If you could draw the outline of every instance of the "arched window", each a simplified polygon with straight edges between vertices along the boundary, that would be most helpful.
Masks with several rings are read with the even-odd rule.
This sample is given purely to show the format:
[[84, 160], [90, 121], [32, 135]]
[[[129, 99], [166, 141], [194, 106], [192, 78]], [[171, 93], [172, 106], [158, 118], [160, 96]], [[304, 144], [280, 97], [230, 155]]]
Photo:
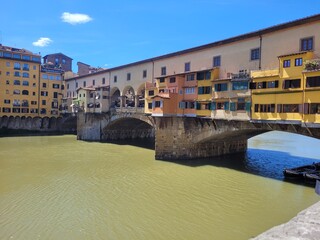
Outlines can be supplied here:
[[22, 95], [29, 95], [29, 91], [27, 90], [23, 90], [22, 93]]

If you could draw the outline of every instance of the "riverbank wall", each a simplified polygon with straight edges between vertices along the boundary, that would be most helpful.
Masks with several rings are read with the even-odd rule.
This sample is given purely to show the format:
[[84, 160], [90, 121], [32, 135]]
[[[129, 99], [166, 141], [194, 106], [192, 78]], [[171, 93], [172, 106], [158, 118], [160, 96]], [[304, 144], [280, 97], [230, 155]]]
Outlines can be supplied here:
[[23, 135], [38, 135], [61, 134], [76, 134], [77, 130], [77, 121], [76, 116], [69, 114], [71, 115], [67, 115], [60, 117], [56, 118], [54, 117], [50, 118], [46, 117], [45, 118], [35, 117], [34, 118], [28, 117], [0, 117], [0, 136]]
[[250, 240], [278, 240], [282, 239], [282, 240], [286, 239], [295, 240], [320, 240], [320, 200], [319, 202], [302, 211], [295, 217], [288, 222], [274, 227]]

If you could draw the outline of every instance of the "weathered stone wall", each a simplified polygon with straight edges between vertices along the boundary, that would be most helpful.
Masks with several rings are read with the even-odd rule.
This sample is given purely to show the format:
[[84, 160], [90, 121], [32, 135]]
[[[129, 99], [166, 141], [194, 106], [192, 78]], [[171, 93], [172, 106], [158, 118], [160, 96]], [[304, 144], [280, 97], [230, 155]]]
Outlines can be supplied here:
[[77, 134], [79, 140], [94, 141], [123, 140], [121, 139], [149, 138], [154, 137], [154, 130], [152, 120], [152, 118], [149, 118], [143, 114], [129, 113], [121, 113], [110, 112], [106, 113], [79, 113], [77, 120], [78, 129]]
[[37, 117], [33, 118], [29, 117], [25, 118], [26, 117], [0, 117], [0, 129], [20, 130], [24, 130], [42, 132], [48, 132], [71, 133], [75, 133], [77, 128], [76, 116], [69, 115], [64, 117], [52, 118], [47, 117], [43, 118]]
[[231, 131], [230, 126], [226, 121], [222, 122], [216, 123], [209, 119], [177, 117], [170, 117], [166, 118], [156, 118], [156, 137], [155, 141], [156, 159], [166, 160], [187, 159], [203, 158], [216, 156], [239, 152], [245, 152], [247, 148], [247, 139], [251, 136], [250, 131], [247, 133], [243, 132], [240, 136], [230, 134], [230, 131], [234, 132], [239, 129], [232, 126]]

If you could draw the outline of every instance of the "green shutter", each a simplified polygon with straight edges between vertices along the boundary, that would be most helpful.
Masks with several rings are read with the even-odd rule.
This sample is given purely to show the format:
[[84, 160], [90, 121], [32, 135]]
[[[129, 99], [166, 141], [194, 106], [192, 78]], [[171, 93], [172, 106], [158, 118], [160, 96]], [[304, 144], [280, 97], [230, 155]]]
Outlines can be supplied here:
[[230, 111], [236, 111], [236, 103], [235, 102], [231, 102], [230, 105]]
[[251, 108], [251, 102], [246, 102], [245, 104], [245, 108], [247, 112], [250, 112]]
[[212, 102], [211, 105], [210, 111], [211, 110], [216, 110], [216, 102]]
[[229, 102], [224, 102], [224, 109], [225, 111], [229, 111]]

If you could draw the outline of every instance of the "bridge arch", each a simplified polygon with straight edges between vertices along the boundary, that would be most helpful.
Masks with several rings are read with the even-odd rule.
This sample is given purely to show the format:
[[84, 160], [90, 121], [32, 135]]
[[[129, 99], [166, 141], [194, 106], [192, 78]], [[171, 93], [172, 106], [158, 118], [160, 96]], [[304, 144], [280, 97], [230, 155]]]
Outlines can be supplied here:
[[126, 139], [149, 138], [154, 138], [155, 136], [154, 123], [153, 118], [149, 116], [149, 117], [142, 114], [123, 113], [119, 113], [112, 116], [106, 125], [102, 128], [101, 133], [101, 140], [113, 140]]
[[120, 88], [114, 87], [113, 87], [110, 92], [110, 98], [111, 102], [110, 106], [113, 107], [120, 107], [120, 99], [121, 93], [119, 89]]
[[128, 86], [125, 86], [122, 92], [123, 103], [123, 107], [135, 107], [135, 92], [134, 88], [130, 85], [126, 85]]

